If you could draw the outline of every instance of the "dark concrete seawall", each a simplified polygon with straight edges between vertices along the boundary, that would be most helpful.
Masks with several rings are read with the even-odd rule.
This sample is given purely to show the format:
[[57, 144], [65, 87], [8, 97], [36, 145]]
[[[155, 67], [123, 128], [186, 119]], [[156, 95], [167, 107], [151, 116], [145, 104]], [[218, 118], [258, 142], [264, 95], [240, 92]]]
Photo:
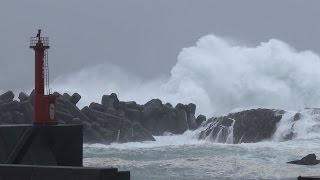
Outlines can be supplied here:
[[0, 180], [55, 180], [112, 180], [126, 180], [130, 179], [130, 172], [120, 172], [115, 168], [105, 168], [101, 167], [97, 168], [92, 168], [82, 167], [83, 159], [83, 125], [34, 125], [29, 124], [25, 125], [0, 125]]
[[16, 165], [0, 164], [0, 180], [126, 180], [130, 179], [130, 172], [120, 172], [115, 168], [94, 168], [78, 167], [56, 166], [47, 166], [25, 165]]
[[52, 126], [42, 125], [0, 125], [0, 164], [19, 164], [42, 165], [74, 166], [82, 166], [83, 151], [82, 130], [82, 125], [56, 125]]

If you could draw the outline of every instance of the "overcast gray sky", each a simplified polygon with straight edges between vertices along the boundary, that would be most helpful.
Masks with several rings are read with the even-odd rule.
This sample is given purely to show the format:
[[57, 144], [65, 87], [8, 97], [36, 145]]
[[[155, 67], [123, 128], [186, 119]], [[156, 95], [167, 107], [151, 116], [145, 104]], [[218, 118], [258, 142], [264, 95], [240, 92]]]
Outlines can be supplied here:
[[320, 26], [318, 18], [320, 17], [320, 1], [314, 0], [303, 1], [291, 0], [241, 1], [195, 0], [191, 1], [183, 0], [126, 0], [92, 0], [88, 1], [70, 0], [57, 0], [53, 1], [37, 0], [20, 1], [16, 0], [1, 0], [0, 5], [0, 74], [1, 90], [16, 89], [22, 89], [33, 86], [34, 68], [33, 51], [29, 49], [29, 37], [35, 35], [38, 28], [43, 28], [43, 35], [50, 37], [51, 48], [49, 52], [50, 73], [51, 79], [61, 74], [105, 62], [112, 63], [143, 77], [153, 77], [161, 75], [170, 75], [170, 70], [177, 61], [177, 57], [182, 48], [194, 45], [197, 40], [205, 35], [213, 33], [220, 36], [231, 37], [254, 44], [274, 38], [280, 39], [290, 44], [300, 50], [312, 50], [320, 53]]

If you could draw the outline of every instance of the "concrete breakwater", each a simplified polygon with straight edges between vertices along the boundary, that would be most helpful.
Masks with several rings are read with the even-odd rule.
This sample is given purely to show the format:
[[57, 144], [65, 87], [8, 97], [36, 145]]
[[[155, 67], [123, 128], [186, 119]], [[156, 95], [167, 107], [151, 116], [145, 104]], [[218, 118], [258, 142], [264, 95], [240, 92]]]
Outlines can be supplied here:
[[[169, 103], [164, 103], [158, 99], [153, 99], [144, 104], [138, 104], [134, 101], [120, 101], [115, 93], [108, 95], [103, 95], [100, 102], [93, 102], [81, 109], [77, 105], [81, 98], [81, 95], [77, 93], [70, 95], [68, 93], [60, 94], [56, 92], [54, 93], [60, 96], [57, 98], [55, 112], [56, 118], [60, 124], [83, 124], [83, 137], [84, 143], [100, 143], [109, 144], [115, 142], [119, 143], [149, 141], [155, 141], [154, 136], [170, 134], [182, 134], [186, 131], [201, 128], [198, 138], [220, 143], [252, 143], [270, 139], [274, 139], [278, 141], [292, 140], [305, 132], [314, 132], [317, 126], [317, 118], [320, 113], [319, 108], [311, 108], [295, 112], [290, 112], [278, 109], [254, 109], [231, 113], [224, 116], [207, 118], [203, 115], [196, 116], [196, 105], [192, 103], [184, 104], [179, 103], [174, 107]], [[31, 124], [33, 117], [33, 92], [29, 95], [21, 92], [16, 99], [13, 91], [9, 91], [0, 95], [0, 124]], [[316, 122], [312, 124], [305, 130], [300, 128], [302, 123], [310, 119]]]
[[[193, 130], [199, 127], [202, 122], [207, 120], [203, 114], [195, 118], [196, 105], [191, 103], [186, 105], [179, 103], [174, 107], [169, 103], [163, 104], [161, 100], [157, 99], [153, 99], [142, 105], [138, 104], [134, 101], [120, 101], [115, 93], [108, 95], [103, 95], [100, 103], [94, 102], [80, 109], [76, 106], [82, 96], [77, 93], [70, 95], [68, 93], [60, 94], [55, 92], [59, 97], [57, 98], [55, 112], [56, 118], [60, 124], [83, 124], [83, 134], [85, 143], [104, 143], [108, 144], [113, 142], [117, 142], [121, 143], [139, 141], [154, 141], [153, 135], [162, 135], [167, 132], [175, 134], [181, 134], [189, 129]], [[33, 92], [29, 95], [23, 92], [19, 94], [16, 101], [15, 96], [11, 90], [0, 95], [0, 124], [28, 124], [32, 123], [33, 115]]]

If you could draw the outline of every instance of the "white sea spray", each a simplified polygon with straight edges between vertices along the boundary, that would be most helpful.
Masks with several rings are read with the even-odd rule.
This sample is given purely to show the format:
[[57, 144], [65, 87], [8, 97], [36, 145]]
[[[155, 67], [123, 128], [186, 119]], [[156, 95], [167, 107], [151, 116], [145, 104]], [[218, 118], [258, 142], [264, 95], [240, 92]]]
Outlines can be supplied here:
[[186, 103], [194, 102], [197, 106], [197, 112], [208, 116], [217, 115], [222, 115], [235, 109], [253, 107], [263, 107], [298, 110], [307, 107], [316, 107], [320, 105], [320, 59], [318, 55], [310, 51], [304, 51], [298, 52], [283, 41], [272, 39], [257, 46], [251, 47], [241, 44], [232, 43], [228, 40], [212, 35], [208, 35], [201, 38], [194, 46], [181, 49], [176, 65], [172, 67], [171, 74], [156, 78], [139, 77], [116, 66], [108, 63], [86, 68], [80, 71], [60, 76], [53, 81], [52, 88], [58, 91], [78, 92], [83, 96], [79, 106], [87, 105], [93, 101], [100, 102], [103, 94], [117, 93], [121, 100], [134, 100], [142, 104], [153, 98], [159, 98], [165, 102], [175, 104], [179, 102]]

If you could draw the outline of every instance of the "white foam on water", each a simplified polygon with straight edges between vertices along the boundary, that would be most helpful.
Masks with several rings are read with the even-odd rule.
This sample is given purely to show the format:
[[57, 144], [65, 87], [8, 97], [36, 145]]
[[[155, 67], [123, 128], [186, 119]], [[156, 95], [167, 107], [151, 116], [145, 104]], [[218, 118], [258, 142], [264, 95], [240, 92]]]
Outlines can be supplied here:
[[186, 143], [181, 143], [175, 142], [175, 146], [171, 146], [172, 142], [168, 142], [163, 146], [156, 146], [145, 148], [145, 146], [136, 148], [125, 146], [126, 148], [117, 149], [107, 148], [91, 157], [90, 152], [86, 151], [84, 161], [85, 166], [111, 166], [119, 168], [122, 170], [130, 170], [132, 174], [132, 179], [136, 180], [151, 179], [212, 179], [216, 178], [221, 179], [295, 179], [300, 175], [307, 176], [318, 175], [318, 166], [299, 166], [285, 163], [289, 161], [301, 158], [307, 154], [317, 152], [320, 140], [294, 140], [285, 142], [266, 142], [254, 143], [230, 144], [214, 143], [203, 140], [201, 144], [191, 145], [185, 145]]
[[110, 149], [130, 149], [147, 148], [151, 148], [169, 146], [174, 146], [191, 145], [195, 145], [204, 143], [204, 141], [201, 141], [197, 140], [197, 134], [199, 133], [200, 129], [194, 131], [189, 130], [184, 133], [185, 134], [177, 135], [157, 136], [153, 137], [157, 140], [155, 141], [134, 142], [122, 143], [113, 143], [109, 145], [99, 144], [84, 144], [84, 147], [87, 148]]
[[293, 139], [320, 139], [320, 109], [316, 108], [309, 108], [304, 110], [296, 111], [290, 111], [286, 112], [277, 126], [277, 129], [273, 137], [274, 142], [275, 141], [281, 141], [286, 140], [286, 136], [292, 136]]

